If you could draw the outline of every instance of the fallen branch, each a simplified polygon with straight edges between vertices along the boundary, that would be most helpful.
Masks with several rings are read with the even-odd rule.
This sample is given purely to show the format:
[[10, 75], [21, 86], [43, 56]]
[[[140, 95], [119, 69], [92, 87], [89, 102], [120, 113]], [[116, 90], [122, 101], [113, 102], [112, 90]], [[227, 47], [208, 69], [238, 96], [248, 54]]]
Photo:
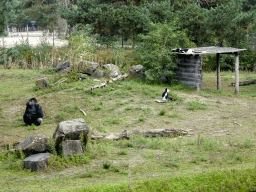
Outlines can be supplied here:
[[106, 83], [102, 83], [98, 85], [96, 85], [91, 87], [91, 91], [93, 89], [99, 88], [102, 88], [108, 85]]
[[[256, 79], [252, 79], [254, 80], [248, 80], [239, 82], [239, 86], [243, 86], [251, 84], [256, 84]], [[235, 86], [235, 83], [231, 83], [231, 86]]]
[[98, 85], [96, 85], [91, 87], [91, 90], [98, 88], [102, 88], [107, 86], [107, 83], [113, 83], [114, 81], [118, 81], [119, 79], [119, 81], [124, 79], [128, 77], [129, 75], [127, 72], [126, 74], [117, 76], [116, 78], [111, 78], [108, 80], [104, 82], [106, 83], [102, 83]]
[[85, 112], [84, 111], [80, 109], [81, 112], [86, 116], [87, 116]]
[[128, 77], [130, 75], [127, 73], [123, 75], [120, 75], [114, 78], [110, 78], [107, 82], [108, 83], [113, 83], [114, 81], [118, 81], [119, 79], [119, 81], [124, 79]]
[[228, 132], [229, 130], [230, 129], [226, 130], [214, 131], [214, 133], [217, 133]]
[[233, 123], [238, 125], [241, 126], [241, 124], [237, 122], [233, 122]]
[[60, 84], [66, 81], [68, 79], [66, 78], [62, 80], [60, 80], [52, 84], [49, 85], [52, 86], [56, 84]]

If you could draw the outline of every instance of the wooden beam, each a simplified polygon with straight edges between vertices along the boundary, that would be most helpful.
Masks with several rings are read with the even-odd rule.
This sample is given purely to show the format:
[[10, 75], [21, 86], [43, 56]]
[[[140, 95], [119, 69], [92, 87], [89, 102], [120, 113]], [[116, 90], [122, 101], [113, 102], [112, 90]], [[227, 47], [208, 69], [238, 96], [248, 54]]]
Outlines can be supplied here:
[[236, 52], [235, 55], [235, 94], [239, 94], [239, 52]]
[[221, 88], [220, 73], [220, 55], [218, 52], [216, 56], [217, 68], [217, 89], [219, 90]]

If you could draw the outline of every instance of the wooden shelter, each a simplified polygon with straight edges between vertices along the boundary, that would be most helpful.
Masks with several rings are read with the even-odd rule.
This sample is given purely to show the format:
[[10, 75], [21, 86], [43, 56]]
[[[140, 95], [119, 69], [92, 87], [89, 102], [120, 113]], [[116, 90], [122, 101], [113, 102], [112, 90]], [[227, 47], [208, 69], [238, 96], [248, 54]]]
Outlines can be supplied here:
[[204, 54], [216, 54], [217, 70], [217, 89], [220, 89], [221, 87], [220, 74], [220, 54], [234, 54], [235, 56], [235, 94], [239, 94], [239, 54], [241, 51], [245, 51], [247, 49], [242, 49], [227, 47], [222, 47], [213, 46], [209, 47], [189, 48], [193, 50], [193, 53], [178, 53], [181, 55], [187, 55], [200, 56]]

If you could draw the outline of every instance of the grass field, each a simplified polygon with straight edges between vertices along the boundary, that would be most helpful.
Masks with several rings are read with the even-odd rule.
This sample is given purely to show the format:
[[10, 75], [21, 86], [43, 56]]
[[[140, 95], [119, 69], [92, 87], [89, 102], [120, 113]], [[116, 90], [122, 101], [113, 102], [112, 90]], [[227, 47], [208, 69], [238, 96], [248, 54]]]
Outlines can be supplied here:
[[[216, 73], [203, 73], [203, 87], [199, 92], [183, 85], [162, 85], [148, 84], [141, 79], [128, 78], [122, 81], [113, 83], [102, 89], [96, 89], [91, 92], [90, 87], [99, 83], [90, 78], [83, 81], [76, 81], [78, 74], [60, 75], [44, 70], [0, 69], [0, 145], [2, 146], [0, 154], [0, 181], [1, 191], [56, 191], [60, 190], [73, 191], [256, 191], [256, 133], [255, 129], [256, 121], [255, 117], [256, 111], [256, 85], [251, 85], [240, 87], [240, 95], [234, 95], [234, 87], [229, 86], [234, 80], [234, 72], [221, 72], [222, 90], [216, 90]], [[24, 169], [22, 159], [16, 155], [5, 155], [8, 151], [2, 147], [23, 140], [28, 136], [39, 134], [51, 137], [60, 121], [73, 119], [75, 118], [84, 118], [87, 124], [94, 130], [108, 133], [139, 129], [149, 130], [158, 128], [191, 130], [193, 134], [174, 138], [169, 137], [146, 138], [139, 136], [134, 137], [129, 140], [111, 141], [103, 140], [90, 142], [84, 155], [68, 158], [55, 156], [50, 159], [48, 171], [44, 173], [35, 173]], [[38, 127], [24, 125], [22, 118], [27, 102], [31, 97], [36, 97], [44, 112], [44, 120], [42, 125]], [[154, 101], [159, 98], [166, 87], [170, 88], [172, 97], [177, 100], [161, 104]], [[36, 80], [46, 76], [52, 86], [44, 90], [37, 89], [35, 85]], [[256, 78], [256, 73], [250, 72], [240, 72], [240, 81]], [[84, 116], [80, 109], [86, 112], [87, 116]]]

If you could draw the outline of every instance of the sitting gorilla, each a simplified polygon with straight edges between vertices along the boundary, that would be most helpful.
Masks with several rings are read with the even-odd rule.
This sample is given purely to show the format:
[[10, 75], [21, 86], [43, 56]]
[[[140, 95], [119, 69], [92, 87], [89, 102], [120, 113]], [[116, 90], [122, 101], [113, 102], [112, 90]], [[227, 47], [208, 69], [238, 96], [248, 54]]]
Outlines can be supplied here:
[[38, 126], [42, 123], [43, 113], [42, 108], [37, 102], [36, 98], [31, 98], [26, 104], [26, 109], [24, 114], [23, 117], [24, 122], [28, 125], [35, 124], [37, 126]]

